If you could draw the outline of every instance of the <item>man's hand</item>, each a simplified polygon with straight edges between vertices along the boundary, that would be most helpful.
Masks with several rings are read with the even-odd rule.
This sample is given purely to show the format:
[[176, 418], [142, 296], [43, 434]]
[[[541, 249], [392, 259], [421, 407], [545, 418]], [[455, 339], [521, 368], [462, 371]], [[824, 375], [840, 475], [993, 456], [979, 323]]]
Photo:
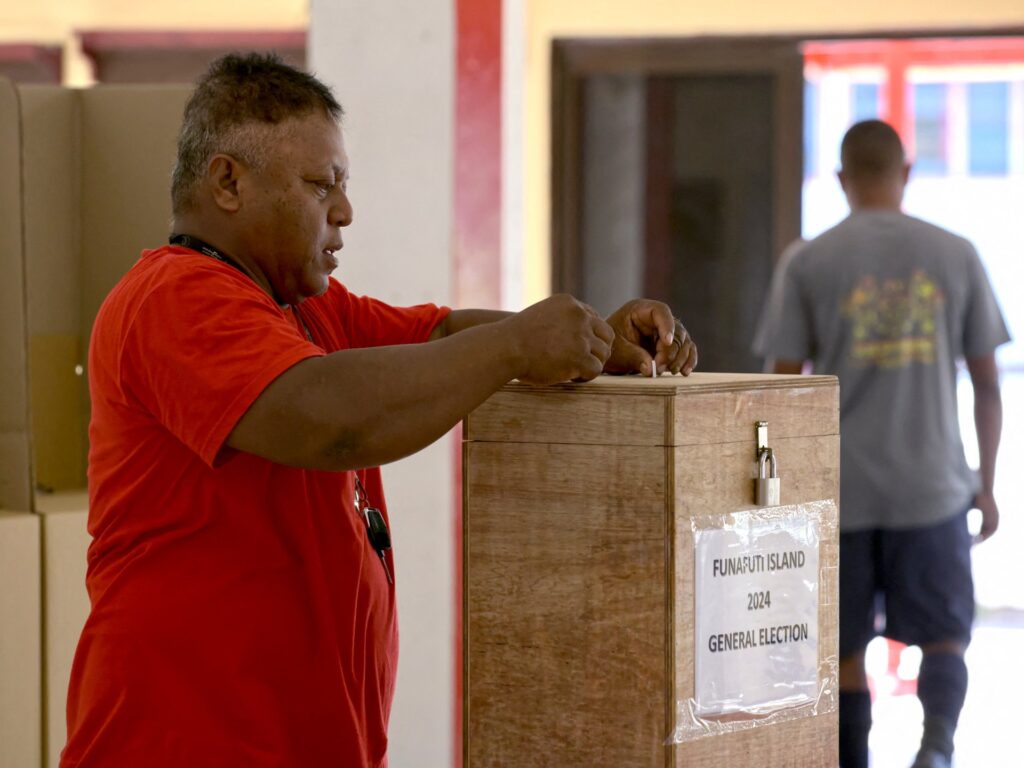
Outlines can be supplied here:
[[979, 509], [982, 514], [982, 523], [979, 532], [975, 538], [974, 543], [980, 543], [994, 534], [998, 527], [999, 521], [999, 514], [997, 505], [994, 496], [991, 492], [981, 492], [975, 496], [973, 503], [973, 507]]
[[512, 330], [520, 363], [519, 380], [536, 385], [543, 385], [572, 380], [591, 380], [601, 373], [610, 354], [615, 334], [611, 327], [589, 307], [566, 294], [553, 296], [503, 320]]
[[603, 370], [608, 373], [624, 373], [639, 372], [646, 376], [652, 375], [652, 366], [657, 366], [657, 372], [670, 371], [675, 374], [689, 375], [697, 364], [698, 354], [696, 345], [679, 319], [675, 318], [667, 305], [661, 302], [645, 299], [638, 299], [628, 302], [607, 318], [608, 324], [614, 329], [615, 337], [610, 356]]

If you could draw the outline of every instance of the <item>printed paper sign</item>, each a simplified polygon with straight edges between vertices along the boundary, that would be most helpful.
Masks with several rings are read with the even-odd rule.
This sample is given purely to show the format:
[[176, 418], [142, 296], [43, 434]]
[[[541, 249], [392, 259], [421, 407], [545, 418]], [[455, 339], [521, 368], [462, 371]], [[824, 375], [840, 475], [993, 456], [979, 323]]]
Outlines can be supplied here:
[[797, 506], [792, 513], [768, 520], [757, 519], [757, 513], [740, 513], [734, 518], [739, 522], [726, 529], [702, 530], [695, 532], [695, 697], [699, 715], [712, 715], [751, 711], [761, 713], [814, 700], [818, 686], [819, 521], [801, 514]]

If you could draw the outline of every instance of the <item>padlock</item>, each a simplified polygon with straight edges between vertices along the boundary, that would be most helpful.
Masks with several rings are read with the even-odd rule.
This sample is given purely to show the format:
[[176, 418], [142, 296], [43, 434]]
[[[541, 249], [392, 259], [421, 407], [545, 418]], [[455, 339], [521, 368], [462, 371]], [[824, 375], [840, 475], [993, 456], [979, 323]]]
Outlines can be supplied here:
[[756, 504], [763, 507], [778, 506], [781, 502], [781, 480], [778, 475], [777, 461], [772, 448], [766, 447], [760, 451], [758, 463], [758, 477], [756, 481]]

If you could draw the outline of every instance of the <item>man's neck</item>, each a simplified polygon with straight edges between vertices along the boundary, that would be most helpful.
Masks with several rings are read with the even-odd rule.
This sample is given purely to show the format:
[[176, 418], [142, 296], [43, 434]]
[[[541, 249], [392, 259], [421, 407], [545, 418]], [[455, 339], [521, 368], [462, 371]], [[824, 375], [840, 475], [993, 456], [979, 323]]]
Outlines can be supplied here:
[[866, 201], [866, 202], [861, 201], [856, 204], [850, 203], [850, 211], [855, 213], [864, 212], [893, 212], [898, 213], [902, 212], [902, 208], [901, 204], [894, 204], [887, 202]]
[[844, 185], [844, 189], [850, 209], [855, 212], [866, 211], [882, 211], [901, 212], [904, 193], [904, 185], [901, 180], [894, 178], [884, 178], [880, 179], [862, 179], [850, 180]]
[[848, 193], [847, 197], [850, 208], [852, 212], [873, 211], [881, 211], [902, 212], [902, 192], [885, 188], [867, 188]]
[[236, 267], [254, 281], [259, 287], [279, 304], [281, 304], [262, 269], [248, 254], [246, 248], [236, 239], [222, 229], [202, 220], [202, 217], [192, 216], [176, 216], [172, 223], [172, 234], [183, 234], [197, 238], [213, 248], [229, 263]]

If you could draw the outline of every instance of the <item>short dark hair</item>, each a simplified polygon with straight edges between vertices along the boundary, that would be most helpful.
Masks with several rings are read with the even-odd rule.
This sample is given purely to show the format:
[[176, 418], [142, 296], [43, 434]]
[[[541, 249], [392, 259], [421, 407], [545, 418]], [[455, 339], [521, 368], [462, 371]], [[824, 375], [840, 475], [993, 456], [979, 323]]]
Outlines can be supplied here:
[[903, 146], [898, 134], [890, 125], [880, 120], [865, 120], [855, 124], [846, 132], [841, 145], [841, 166], [844, 173], [855, 179], [881, 179], [900, 172], [905, 164], [905, 155]]
[[261, 167], [272, 145], [271, 129], [289, 118], [300, 118], [319, 111], [332, 120], [340, 121], [344, 111], [329, 87], [312, 75], [285, 64], [275, 53], [232, 53], [215, 60], [199, 80], [185, 107], [183, 121], [178, 140], [176, 164], [172, 175], [171, 196], [174, 213], [178, 214], [193, 206], [195, 190], [211, 157], [220, 152], [232, 155], [255, 167]]

